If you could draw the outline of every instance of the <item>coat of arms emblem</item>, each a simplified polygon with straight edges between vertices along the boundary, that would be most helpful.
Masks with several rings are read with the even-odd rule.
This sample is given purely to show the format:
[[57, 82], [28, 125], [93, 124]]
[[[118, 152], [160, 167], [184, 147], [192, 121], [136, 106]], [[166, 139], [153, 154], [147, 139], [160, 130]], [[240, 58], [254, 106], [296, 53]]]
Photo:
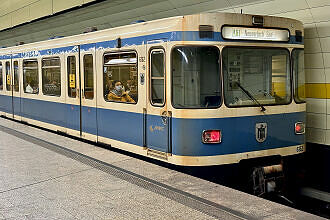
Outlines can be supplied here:
[[256, 135], [256, 140], [260, 143], [264, 142], [266, 140], [267, 136], [267, 123], [257, 123], [255, 129], [256, 127], [255, 131]]

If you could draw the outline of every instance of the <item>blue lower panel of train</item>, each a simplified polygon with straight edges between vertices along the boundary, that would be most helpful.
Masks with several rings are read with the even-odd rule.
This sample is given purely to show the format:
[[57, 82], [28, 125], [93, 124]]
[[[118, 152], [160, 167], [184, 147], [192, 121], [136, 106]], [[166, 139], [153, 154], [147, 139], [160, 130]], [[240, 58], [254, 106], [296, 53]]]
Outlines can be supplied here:
[[118, 111], [106, 109], [97, 109], [98, 113], [98, 135], [103, 137], [112, 139], [132, 144], [140, 146], [143, 146], [143, 137], [144, 133], [143, 128], [143, 114], [126, 112], [122, 111]]
[[13, 113], [12, 110], [12, 98], [13, 97], [9, 96], [0, 95], [0, 111], [8, 113]]
[[[305, 112], [295, 112], [297, 113], [276, 114], [259, 116], [237, 117], [213, 119], [180, 119], [174, 118], [172, 119], [173, 137], [172, 142], [173, 150], [173, 154], [177, 155], [194, 156], [204, 156], [221, 155], [238, 153], [265, 150], [282, 147], [304, 144], [305, 139], [304, 135], [295, 135], [295, 122], [305, 122]], [[218, 144], [203, 144], [201, 140], [202, 130], [218, 129], [221, 130], [222, 136], [222, 142]], [[267, 134], [265, 142], [259, 143], [256, 139], [256, 129], [255, 127], [257, 123], [267, 123]]]
[[[203, 119], [192, 119], [172, 118], [169, 132], [164, 132], [164, 135], [168, 135], [172, 138], [164, 137], [159, 138], [159, 146], [165, 146], [164, 152], [168, 150], [175, 155], [190, 156], [210, 156], [231, 154], [271, 149], [304, 144], [305, 139], [305, 135], [295, 135], [295, 122], [305, 122], [305, 112], [291, 113], [255, 116], [223, 118]], [[84, 132], [140, 146], [143, 146], [144, 134], [144, 130], [149, 130], [144, 128], [144, 114], [112, 110], [108, 109], [99, 109], [88, 107], [82, 107], [82, 128]], [[21, 111], [16, 113], [20, 116], [47, 123], [75, 130], [79, 130], [80, 126], [80, 106], [74, 105], [22, 98], [20, 101], [21, 105]], [[222, 132], [222, 142], [218, 144], [203, 144], [201, 140], [202, 130], [218, 129]], [[256, 140], [256, 123], [267, 123], [267, 136], [264, 142], [260, 143]], [[0, 96], [0, 111], [12, 113], [11, 104], [11, 97], [7, 96]], [[154, 124], [153, 118], [159, 122], [159, 117], [146, 116], [150, 120], [148, 123]], [[153, 137], [151, 145], [157, 149], [157, 138]], [[149, 145], [148, 141], [152, 137], [145, 137], [147, 147]], [[164, 144], [164, 140], [169, 140], [168, 147]]]
[[66, 122], [66, 118], [67, 110], [66, 108], [68, 105], [60, 103], [46, 101], [30, 99], [21, 98], [21, 110], [22, 108], [21, 115], [23, 117], [28, 118], [39, 121], [64, 127], [64, 125], [67, 126]]

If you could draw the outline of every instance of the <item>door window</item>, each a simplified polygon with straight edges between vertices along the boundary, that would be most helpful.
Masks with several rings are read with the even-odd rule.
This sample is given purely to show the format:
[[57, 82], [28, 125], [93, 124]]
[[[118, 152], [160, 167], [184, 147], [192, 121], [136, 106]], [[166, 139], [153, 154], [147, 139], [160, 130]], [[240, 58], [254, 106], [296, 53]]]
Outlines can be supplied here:
[[67, 77], [68, 85], [68, 96], [72, 98], [75, 98], [76, 96], [76, 57], [74, 56], [69, 56], [67, 59], [67, 73], [68, 79]]
[[89, 55], [85, 55], [83, 59], [84, 65], [84, 95], [86, 99], [92, 99], [94, 98], [94, 94], [93, 71], [93, 55], [91, 54], [87, 54]]
[[3, 76], [2, 73], [3, 75], [2, 66], [2, 62], [0, 62], [0, 90], [3, 90]]
[[14, 61], [14, 65], [13, 63], [14, 69], [14, 90], [15, 92], [19, 92], [19, 70], [18, 61]]
[[164, 88], [165, 82], [165, 59], [164, 50], [160, 49], [156, 49], [151, 52], [150, 57], [150, 72], [151, 78], [150, 85], [151, 83], [150, 90], [151, 102], [153, 105], [157, 105], [161, 106], [164, 105], [165, 101], [165, 86]]
[[10, 68], [10, 63], [8, 60], [6, 63], [6, 89], [7, 91], [11, 91], [11, 83]]

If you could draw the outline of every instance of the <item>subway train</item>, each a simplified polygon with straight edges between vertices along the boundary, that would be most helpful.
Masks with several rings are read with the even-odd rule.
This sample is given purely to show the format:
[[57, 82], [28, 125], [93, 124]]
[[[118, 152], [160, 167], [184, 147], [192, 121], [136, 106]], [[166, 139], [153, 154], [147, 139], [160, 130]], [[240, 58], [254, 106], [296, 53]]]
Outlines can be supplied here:
[[148, 21], [140, 21], [124, 26], [67, 37], [61, 37], [44, 41], [4, 48], [0, 48], [0, 114], [6, 117], [95, 142], [110, 145], [115, 148], [163, 161], [172, 164], [186, 166], [209, 166], [244, 163], [252, 160], [255, 185], [263, 185], [259, 190], [264, 192], [265, 185], [260, 182], [260, 177], [264, 183], [268, 175], [283, 171], [284, 161], [301, 154], [305, 152], [305, 110], [306, 112], [304, 77], [304, 31], [302, 23], [296, 20], [278, 17], [225, 13], [202, 13]]

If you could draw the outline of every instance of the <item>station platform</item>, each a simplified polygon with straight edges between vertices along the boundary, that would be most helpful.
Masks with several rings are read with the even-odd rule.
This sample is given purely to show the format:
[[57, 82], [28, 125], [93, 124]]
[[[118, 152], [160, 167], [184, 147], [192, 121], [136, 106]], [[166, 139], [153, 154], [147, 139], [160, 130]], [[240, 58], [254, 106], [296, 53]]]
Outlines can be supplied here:
[[143, 160], [124, 154], [30, 126], [0, 117], [0, 219], [307, 219], [323, 219], [317, 216], [297, 210], [220, 185]]

